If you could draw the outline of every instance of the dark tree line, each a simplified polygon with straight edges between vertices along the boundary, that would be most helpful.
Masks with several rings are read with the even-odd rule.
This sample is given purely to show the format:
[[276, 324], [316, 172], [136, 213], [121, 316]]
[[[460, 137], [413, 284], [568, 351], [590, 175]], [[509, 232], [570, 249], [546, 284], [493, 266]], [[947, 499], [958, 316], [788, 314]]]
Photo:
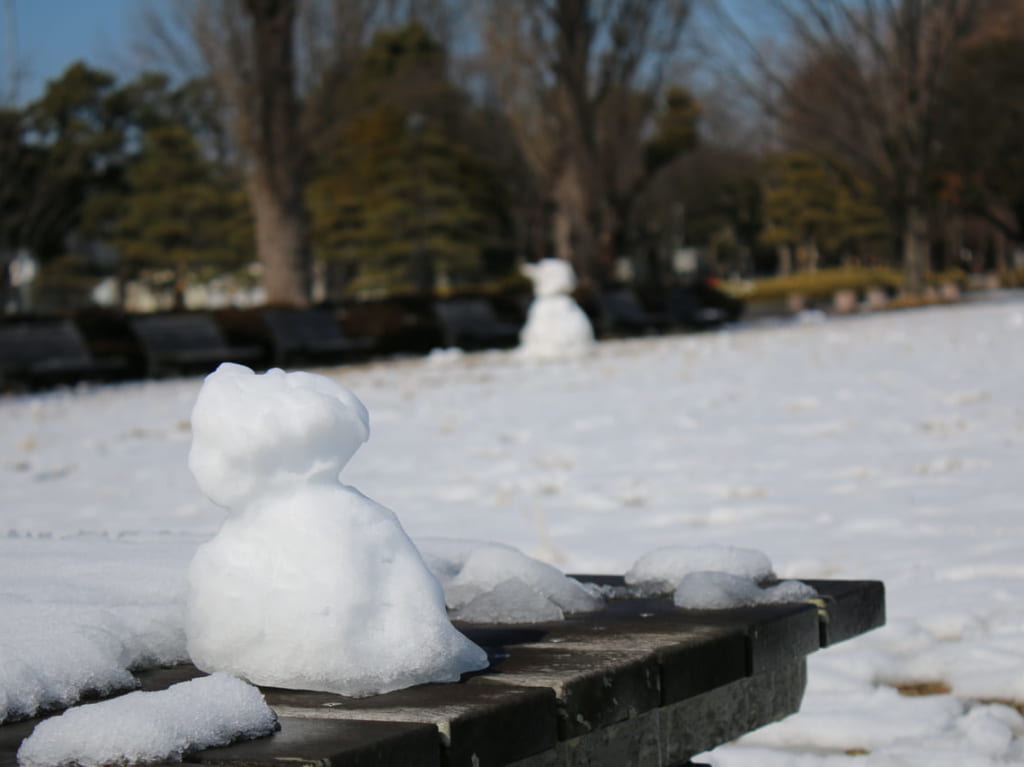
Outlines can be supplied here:
[[[848, 200], [844, 216], [841, 206], [815, 213], [808, 204], [767, 206], [769, 239], [787, 247], [816, 248], [831, 236], [836, 250], [855, 255], [867, 248], [902, 266], [908, 291], [921, 291], [929, 268], [954, 263], [966, 222], [981, 219], [994, 226], [1013, 243], [1021, 243], [1020, 190], [1015, 188], [1021, 153], [1007, 137], [1020, 131], [1024, 37], [1024, 3], [1012, 0], [785, 0], [771, 5], [776, 23], [787, 30], [780, 54], [756, 43], [726, 14], [727, 23], [751, 55], [739, 80], [763, 108], [776, 134], [773, 149], [789, 156], [789, 170], [780, 174], [776, 159], [767, 184], [770, 193], [793, 200], [817, 184], [838, 185], [832, 194], [820, 189], [813, 201], [820, 209], [830, 197]], [[852, 224], [854, 237], [843, 236], [840, 229]], [[816, 166], [819, 180], [806, 176]], [[803, 167], [792, 159], [803, 153]]]
[[[772, 45], [756, 38], [742, 20], [686, 0], [518, 0], [465, 4], [449, 0], [181, 0], [150, 21], [151, 42], [167, 69], [123, 82], [82, 62], [71, 67], [33, 103], [0, 111], [0, 255], [27, 249], [44, 264], [44, 273], [88, 281], [109, 273], [122, 282], [162, 270], [180, 302], [188, 281], [259, 262], [268, 301], [308, 305], [316, 270], [333, 299], [364, 292], [431, 291], [501, 280], [525, 260], [554, 255], [572, 260], [588, 289], [610, 281], [623, 258], [646, 280], [671, 277], [673, 250], [696, 245], [721, 272], [768, 273], [852, 263], [899, 265], [911, 292], [922, 289], [928, 269], [960, 265], [965, 249], [992, 253], [996, 267], [1009, 268], [1008, 253], [1024, 239], [1024, 2], [1007, 0], [782, 0], [767, 6], [779, 35]], [[730, 72], [710, 85], [702, 72]]]

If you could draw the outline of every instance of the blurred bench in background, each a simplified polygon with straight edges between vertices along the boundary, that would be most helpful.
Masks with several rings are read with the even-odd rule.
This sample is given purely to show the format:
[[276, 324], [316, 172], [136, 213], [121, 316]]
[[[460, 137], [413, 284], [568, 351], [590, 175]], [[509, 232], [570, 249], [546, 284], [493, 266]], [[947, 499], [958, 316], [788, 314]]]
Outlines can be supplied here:
[[33, 388], [61, 383], [72, 383], [85, 379], [109, 379], [124, 370], [126, 362], [123, 358], [113, 357], [96, 358], [91, 353], [80, 331], [70, 319], [61, 320], [19, 321], [0, 324], [0, 389]]
[[628, 287], [617, 287], [603, 290], [599, 297], [600, 320], [605, 332], [616, 335], [630, 335], [664, 331], [670, 326], [670, 318], [666, 313], [649, 311], [640, 301], [636, 294]]
[[714, 328], [724, 324], [738, 321], [743, 313], [744, 306], [742, 301], [701, 283], [690, 285], [672, 285], [665, 292], [666, 311], [675, 326], [687, 329], [699, 330]]
[[441, 330], [443, 342], [446, 347], [460, 347], [466, 349], [476, 349], [515, 346], [519, 340], [520, 324], [500, 320], [491, 302], [487, 298], [466, 296], [436, 302], [434, 308]]
[[132, 330], [141, 346], [145, 361], [146, 375], [153, 377], [170, 373], [201, 372], [211, 372], [220, 362], [229, 361], [251, 365], [264, 357], [264, 350], [258, 346], [232, 346], [228, 344], [218, 324], [211, 315], [203, 313], [136, 315], [130, 321]]
[[326, 362], [338, 362], [358, 352], [364, 352], [372, 347], [372, 339], [347, 337], [330, 309], [323, 308], [304, 309], [269, 308], [262, 312], [262, 317], [269, 333], [274, 364], [282, 367], [293, 361]]

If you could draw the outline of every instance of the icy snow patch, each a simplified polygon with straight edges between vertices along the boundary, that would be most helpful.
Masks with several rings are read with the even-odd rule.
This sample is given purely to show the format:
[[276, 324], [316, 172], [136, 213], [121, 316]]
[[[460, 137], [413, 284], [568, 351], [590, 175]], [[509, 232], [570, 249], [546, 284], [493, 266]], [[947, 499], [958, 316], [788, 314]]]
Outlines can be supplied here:
[[33, 716], [41, 710], [67, 707], [87, 692], [104, 695], [134, 688], [137, 682], [128, 670], [145, 666], [169, 664], [187, 660], [184, 633], [181, 626], [184, 579], [181, 572], [191, 547], [179, 544], [141, 546], [102, 539], [36, 540], [0, 538], [0, 717], [0, 722]]
[[757, 605], [797, 602], [817, 597], [817, 591], [801, 581], [790, 580], [767, 586], [761, 586], [751, 578], [722, 572], [695, 572], [684, 576], [673, 595], [674, 603], [681, 608], [714, 610]]
[[563, 610], [547, 597], [518, 578], [510, 578], [485, 591], [481, 591], [463, 604], [453, 612], [453, 618], [472, 623], [527, 623], [564, 620]]
[[751, 549], [710, 544], [703, 546], [674, 546], [658, 548], [638, 559], [625, 575], [625, 581], [639, 593], [647, 595], [672, 593], [684, 578], [691, 573], [708, 572], [725, 573], [746, 578], [759, 583], [776, 580], [769, 558], [761, 552]]
[[369, 434], [368, 412], [354, 394], [324, 376], [273, 369], [260, 376], [244, 366], [225, 363], [205, 380], [192, 414], [193, 444], [188, 463], [204, 493], [231, 512], [216, 537], [199, 548], [189, 568], [186, 627], [189, 654], [198, 668], [207, 671], [225, 671], [258, 684], [358, 696], [376, 694], [423, 683], [457, 681], [461, 673], [486, 667], [487, 654], [450, 625], [442, 590], [393, 512], [336, 479], [346, 462]]
[[17, 751], [17, 761], [21, 767], [54, 767], [71, 764], [93, 767], [151, 762], [180, 761], [183, 754], [212, 748], [238, 740], [261, 737], [278, 729], [278, 718], [267, 705], [258, 689], [225, 673], [173, 685], [159, 692], [136, 692], [74, 709], [40, 723]]
[[267, 705], [258, 689], [228, 675], [220, 673], [178, 684], [159, 692], [134, 692], [108, 701], [80, 706], [40, 723], [22, 744], [17, 755], [20, 767], [53, 767], [70, 764], [92, 767], [181, 760], [183, 754], [267, 735], [277, 730], [277, 717]]
[[429, 566], [442, 583], [446, 600], [454, 618], [471, 622], [509, 623], [561, 620], [565, 614], [593, 611], [601, 607], [602, 601], [577, 581], [567, 576], [553, 566], [527, 556], [515, 548], [499, 544], [439, 538], [428, 538], [417, 541]]

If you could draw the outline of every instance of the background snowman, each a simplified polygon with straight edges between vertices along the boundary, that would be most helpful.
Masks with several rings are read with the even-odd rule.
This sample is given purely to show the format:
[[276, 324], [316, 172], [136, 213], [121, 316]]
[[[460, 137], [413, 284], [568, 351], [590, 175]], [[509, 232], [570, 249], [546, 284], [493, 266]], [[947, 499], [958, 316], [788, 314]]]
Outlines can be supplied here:
[[521, 332], [519, 352], [522, 356], [532, 359], [559, 359], [580, 357], [590, 352], [595, 343], [593, 329], [587, 316], [571, 296], [576, 280], [571, 264], [564, 259], [548, 258], [523, 267], [524, 273], [532, 280], [534, 288], [534, 299], [530, 306], [526, 322]]

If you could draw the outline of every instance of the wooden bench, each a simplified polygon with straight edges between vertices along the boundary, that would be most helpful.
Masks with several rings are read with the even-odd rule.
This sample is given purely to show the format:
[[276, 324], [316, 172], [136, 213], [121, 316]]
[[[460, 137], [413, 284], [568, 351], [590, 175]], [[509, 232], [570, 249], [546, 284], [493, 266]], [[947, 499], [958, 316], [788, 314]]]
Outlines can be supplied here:
[[703, 282], [697, 282], [689, 285], [672, 285], [665, 292], [666, 311], [674, 323], [684, 328], [697, 330], [713, 328], [726, 323], [738, 321], [743, 313], [745, 303]]
[[140, 344], [145, 358], [147, 375], [152, 377], [173, 372], [210, 372], [221, 362], [228, 361], [250, 364], [262, 358], [264, 354], [263, 348], [256, 346], [232, 346], [228, 344], [221, 330], [212, 316], [200, 313], [140, 315], [133, 317], [130, 322], [132, 330]]
[[[347, 698], [331, 694], [262, 688], [266, 699], [279, 715], [281, 730], [272, 736], [186, 756], [186, 762], [215, 765], [376, 765], [380, 767], [631, 767], [681, 767], [694, 756], [797, 711], [805, 688], [806, 655], [884, 624], [884, 586], [874, 581], [808, 581], [820, 594], [814, 602], [713, 611], [681, 610], [668, 599], [614, 599], [604, 610], [559, 622], [513, 625], [456, 624], [489, 653], [490, 667], [452, 684], [430, 684], [366, 698]], [[201, 675], [191, 664], [137, 674], [144, 689], [155, 690]], [[13, 754], [38, 720], [0, 726], [0, 767], [13, 766]], [[618, 576], [576, 576], [584, 580], [614, 587], [624, 584]]]
[[354, 339], [346, 336], [330, 310], [321, 308], [304, 310], [276, 308], [263, 310], [262, 317], [270, 336], [275, 365], [282, 366], [294, 360], [315, 361], [333, 361], [340, 360], [353, 353], [369, 349], [372, 343], [370, 339]]
[[650, 311], [643, 306], [632, 290], [622, 287], [603, 290], [600, 295], [599, 301], [602, 323], [606, 331], [613, 333], [619, 332], [633, 334], [664, 331], [670, 323], [670, 318], [664, 313]]
[[119, 357], [94, 358], [77, 326], [69, 319], [50, 321], [21, 321], [0, 324], [0, 388], [19, 388], [75, 382], [82, 379], [103, 379], [111, 377], [125, 369], [126, 361]]
[[467, 349], [475, 349], [516, 345], [519, 339], [520, 325], [500, 320], [492, 304], [484, 297], [461, 297], [435, 302], [435, 313], [440, 323], [444, 345], [448, 347], [456, 346]]

